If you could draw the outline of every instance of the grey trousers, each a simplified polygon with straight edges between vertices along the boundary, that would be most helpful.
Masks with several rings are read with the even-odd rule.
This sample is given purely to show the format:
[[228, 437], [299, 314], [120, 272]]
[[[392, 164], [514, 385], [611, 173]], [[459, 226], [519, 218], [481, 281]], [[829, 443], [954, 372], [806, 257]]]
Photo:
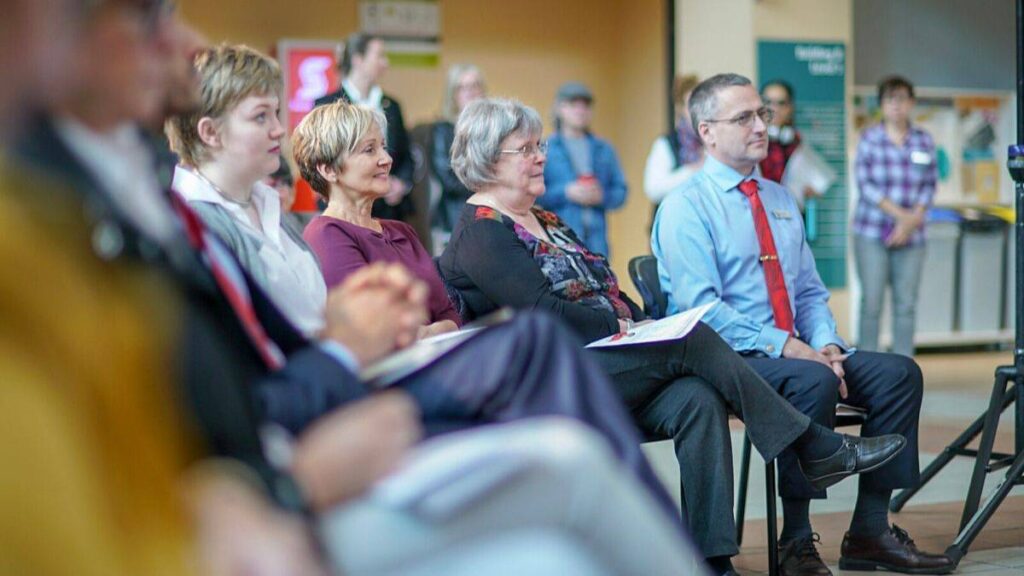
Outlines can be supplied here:
[[919, 286], [926, 252], [924, 245], [888, 249], [881, 240], [854, 235], [854, 255], [862, 292], [860, 308], [858, 348], [868, 351], [879, 351], [880, 318], [886, 286], [891, 285], [892, 311], [892, 352], [906, 356], [913, 356], [913, 342]]
[[635, 346], [590, 350], [612, 378], [613, 382], [642, 429], [649, 433], [674, 439], [680, 469], [684, 512], [693, 537], [705, 557], [736, 554], [731, 443], [727, 420], [731, 412], [743, 421], [752, 443], [766, 460], [774, 459], [809, 427], [810, 420], [784, 400], [708, 326], [700, 322], [689, 335], [682, 340]]
[[[521, 574], [540, 575], [606, 574], [610, 576], [706, 574], [702, 556], [685, 540], [639, 481], [622, 468], [603, 439], [587, 427], [565, 418], [546, 417], [478, 428], [431, 439], [413, 454], [413, 460], [361, 500], [338, 508], [321, 520], [321, 538], [335, 566], [347, 575], [438, 574], [453, 576]], [[410, 482], [428, 487], [408, 501], [397, 501], [386, 488], [390, 482], [405, 490]], [[430, 476], [438, 471], [455, 471], [450, 478]], [[491, 473], [495, 468], [508, 469], [498, 479]]]

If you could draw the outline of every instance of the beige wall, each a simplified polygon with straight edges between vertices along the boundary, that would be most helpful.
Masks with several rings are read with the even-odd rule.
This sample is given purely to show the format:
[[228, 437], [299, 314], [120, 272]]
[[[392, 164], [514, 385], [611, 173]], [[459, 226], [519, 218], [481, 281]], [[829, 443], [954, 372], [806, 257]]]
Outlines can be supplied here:
[[677, 49], [676, 61], [678, 70], [685, 73], [694, 73], [703, 78], [722, 72], [733, 72], [749, 76], [755, 74], [754, 0], [676, 0], [677, 21], [676, 25]]
[[[627, 206], [612, 217], [611, 228], [615, 269], [625, 281], [627, 256], [648, 252], [646, 233], [650, 208], [641, 191], [642, 169], [650, 142], [661, 132], [664, 113], [663, 0], [442, 0], [442, 31], [441, 66], [435, 69], [393, 68], [381, 84], [402, 102], [409, 126], [434, 119], [440, 108], [446, 66], [459, 62], [473, 62], [482, 68], [492, 95], [513, 96], [538, 109], [548, 122], [553, 98], [559, 84], [570, 79], [587, 83], [595, 93], [595, 132], [613, 142], [618, 149], [631, 190]], [[277, 0], [179, 0], [181, 12], [214, 41], [242, 42], [269, 51], [280, 38], [338, 39], [357, 29], [357, 0], [302, 0], [294, 3]]]

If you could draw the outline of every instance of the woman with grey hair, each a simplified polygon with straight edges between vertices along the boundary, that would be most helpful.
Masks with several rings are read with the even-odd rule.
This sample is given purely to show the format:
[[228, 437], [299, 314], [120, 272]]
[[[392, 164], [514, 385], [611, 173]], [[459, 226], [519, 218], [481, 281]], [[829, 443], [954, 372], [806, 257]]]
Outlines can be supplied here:
[[441, 204], [439, 213], [441, 227], [447, 232], [451, 231], [466, 200], [472, 193], [459, 179], [451, 168], [450, 159], [450, 152], [454, 136], [454, 123], [461, 112], [469, 103], [485, 96], [486, 90], [482, 74], [476, 66], [471, 64], [456, 64], [449, 67], [443, 107], [443, 118], [434, 124], [432, 138], [432, 168], [441, 185]]
[[[487, 99], [471, 103], [458, 118], [451, 160], [456, 174], [474, 193], [467, 202], [439, 264], [444, 278], [460, 292], [470, 312], [479, 316], [503, 306], [547, 311], [560, 317], [587, 341], [631, 331], [637, 323], [647, 322], [640, 308], [621, 291], [605, 256], [591, 252], [557, 216], [533, 206], [545, 191], [544, 172], [547, 152], [541, 140], [542, 124], [536, 111], [513, 100]], [[673, 437], [679, 461], [685, 510], [691, 531], [711, 566], [723, 574], [732, 570], [729, 558], [737, 552], [732, 507], [732, 460], [727, 418], [730, 411], [744, 421], [751, 441], [767, 461], [775, 458], [785, 447], [794, 447], [805, 475], [816, 486], [827, 487], [851, 473], [838, 462], [848, 455], [847, 443], [859, 443], [812, 422], [769, 387], [712, 329], [700, 322], [688, 335], [678, 340], [586, 350], [604, 367], [639, 426], [652, 435]], [[891, 457], [903, 444], [896, 444], [884, 457]]]

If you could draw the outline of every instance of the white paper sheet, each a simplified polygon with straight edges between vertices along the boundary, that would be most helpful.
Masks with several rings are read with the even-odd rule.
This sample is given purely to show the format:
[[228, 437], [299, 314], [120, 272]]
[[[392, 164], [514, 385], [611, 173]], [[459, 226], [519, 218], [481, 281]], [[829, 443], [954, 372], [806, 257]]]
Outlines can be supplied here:
[[789, 190], [797, 200], [798, 204], [802, 207], [804, 202], [804, 192], [806, 188], [810, 188], [822, 196], [836, 181], [836, 175], [834, 171], [817, 152], [803, 143], [794, 151], [787, 164], [783, 175], [781, 184]]
[[681, 312], [676, 314], [636, 328], [626, 333], [614, 334], [608, 337], [592, 342], [585, 347], [590, 348], [600, 348], [649, 343], [679, 339], [688, 334], [715, 302], [710, 302], [699, 307]]

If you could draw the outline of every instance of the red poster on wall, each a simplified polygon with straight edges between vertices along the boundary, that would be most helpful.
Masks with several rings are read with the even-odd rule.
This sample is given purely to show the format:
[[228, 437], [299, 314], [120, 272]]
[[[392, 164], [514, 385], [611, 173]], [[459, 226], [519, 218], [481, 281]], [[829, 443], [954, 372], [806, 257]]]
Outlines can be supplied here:
[[287, 107], [287, 124], [290, 132], [312, 108], [315, 100], [336, 89], [339, 83], [335, 57], [337, 43], [328, 41], [283, 40], [278, 44], [279, 61], [285, 72], [285, 91]]
[[[283, 108], [284, 120], [290, 133], [313, 107], [315, 100], [337, 89], [340, 82], [336, 66], [336, 42], [309, 40], [283, 40], [278, 43], [278, 59], [284, 73], [285, 87], [285, 99]], [[316, 211], [314, 194], [306, 182], [296, 178], [296, 198], [291, 210], [298, 212]]]

